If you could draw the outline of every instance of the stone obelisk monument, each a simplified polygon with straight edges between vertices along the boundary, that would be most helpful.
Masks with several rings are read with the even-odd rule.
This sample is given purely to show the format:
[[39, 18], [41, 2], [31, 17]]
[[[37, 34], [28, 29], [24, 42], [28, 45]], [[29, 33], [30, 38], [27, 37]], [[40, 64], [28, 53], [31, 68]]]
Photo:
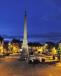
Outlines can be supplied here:
[[28, 57], [29, 55], [28, 49], [28, 45], [27, 34], [27, 14], [25, 9], [24, 21], [24, 33], [23, 37], [22, 50], [22, 58]]

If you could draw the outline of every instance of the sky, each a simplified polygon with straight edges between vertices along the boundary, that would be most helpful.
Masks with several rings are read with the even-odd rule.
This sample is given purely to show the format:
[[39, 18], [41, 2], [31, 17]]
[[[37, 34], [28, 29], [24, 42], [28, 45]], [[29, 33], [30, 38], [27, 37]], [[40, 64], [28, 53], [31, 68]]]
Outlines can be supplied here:
[[0, 0], [0, 35], [16, 36], [23, 36], [24, 22], [24, 20], [25, 8], [27, 12], [27, 22], [28, 32], [28, 36], [35, 37], [35, 38], [39, 37], [40, 39], [41, 35], [43, 37], [50, 36], [47, 38], [51, 39], [50, 35], [51, 36], [57, 36], [57, 35], [61, 36], [61, 0]]

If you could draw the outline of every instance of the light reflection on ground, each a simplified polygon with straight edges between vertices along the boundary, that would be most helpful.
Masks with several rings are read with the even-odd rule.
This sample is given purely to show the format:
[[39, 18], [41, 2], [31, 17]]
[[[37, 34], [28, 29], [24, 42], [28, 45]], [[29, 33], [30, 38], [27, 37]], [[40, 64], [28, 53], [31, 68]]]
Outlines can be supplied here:
[[61, 62], [59, 62], [55, 65], [58, 67], [61, 67]]
[[36, 65], [32, 64], [29, 64], [22, 61], [20, 61], [14, 58], [12, 59], [8, 58], [6, 59], [0, 59], [0, 76], [61, 76], [61, 68], [56, 65], [58, 64], [34, 64]]

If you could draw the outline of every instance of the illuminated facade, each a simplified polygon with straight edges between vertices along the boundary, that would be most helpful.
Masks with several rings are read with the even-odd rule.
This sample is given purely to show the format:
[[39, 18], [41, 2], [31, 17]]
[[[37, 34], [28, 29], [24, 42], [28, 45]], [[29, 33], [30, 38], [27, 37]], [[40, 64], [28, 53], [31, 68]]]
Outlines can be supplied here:
[[57, 51], [54, 46], [51, 50], [51, 54], [54, 54], [52, 55], [57, 54]]
[[0, 40], [0, 54], [3, 54], [4, 50], [3, 45], [4, 44], [2, 40], [2, 43]]
[[3, 50], [3, 45], [1, 45], [0, 48], [0, 54], [3, 54], [4, 48]]
[[9, 43], [8, 46], [9, 52], [13, 54], [21, 52], [19, 51], [20, 49], [19, 44], [17, 43]]

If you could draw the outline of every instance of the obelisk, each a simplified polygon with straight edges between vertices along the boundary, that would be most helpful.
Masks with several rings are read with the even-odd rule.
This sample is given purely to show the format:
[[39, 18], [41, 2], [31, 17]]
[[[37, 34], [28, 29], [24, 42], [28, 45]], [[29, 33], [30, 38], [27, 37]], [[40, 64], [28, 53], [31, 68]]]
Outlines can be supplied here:
[[22, 53], [23, 57], [25, 57], [29, 55], [28, 49], [28, 45], [27, 34], [27, 16], [26, 11], [25, 9], [24, 21], [24, 31], [23, 38], [22, 49]]

